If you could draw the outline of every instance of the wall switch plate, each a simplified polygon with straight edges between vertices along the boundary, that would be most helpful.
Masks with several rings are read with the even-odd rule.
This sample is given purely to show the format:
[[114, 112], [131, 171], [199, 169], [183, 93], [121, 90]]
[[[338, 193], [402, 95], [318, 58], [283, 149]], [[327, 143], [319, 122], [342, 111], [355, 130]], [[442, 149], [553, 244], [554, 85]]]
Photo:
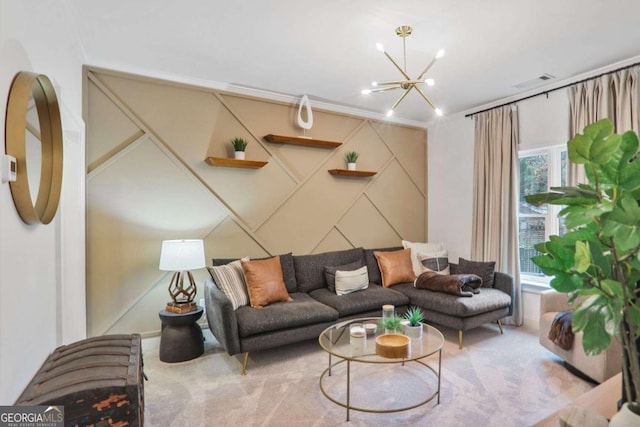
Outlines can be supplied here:
[[15, 157], [8, 155], [2, 155], [1, 163], [0, 167], [1, 171], [1, 177], [3, 183], [16, 181], [17, 167], [17, 163]]

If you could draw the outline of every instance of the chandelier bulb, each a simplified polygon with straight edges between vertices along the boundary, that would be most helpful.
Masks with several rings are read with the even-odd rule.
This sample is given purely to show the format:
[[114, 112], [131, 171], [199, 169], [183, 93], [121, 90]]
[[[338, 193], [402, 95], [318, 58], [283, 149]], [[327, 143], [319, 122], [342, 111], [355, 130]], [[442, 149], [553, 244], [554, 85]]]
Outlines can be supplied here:
[[378, 82], [374, 81], [372, 83], [371, 81], [371, 86], [376, 87], [378, 86]]
[[393, 110], [388, 110], [386, 114], [387, 117], [391, 117], [393, 114]]
[[440, 108], [436, 108], [435, 111], [436, 115], [440, 117], [443, 116], [444, 113], [443, 112]]
[[361, 92], [362, 95], [367, 95], [371, 94], [372, 91], [369, 89], [363, 89]]
[[376, 43], [376, 46], [377, 50], [384, 53], [385, 51], [384, 46], [380, 43]]
[[440, 49], [436, 54], [436, 59], [439, 59], [443, 57], [445, 53], [445, 50], [444, 49]]
[[435, 83], [434, 79], [428, 78], [423, 81], [429, 86], [434, 86], [435, 84]]

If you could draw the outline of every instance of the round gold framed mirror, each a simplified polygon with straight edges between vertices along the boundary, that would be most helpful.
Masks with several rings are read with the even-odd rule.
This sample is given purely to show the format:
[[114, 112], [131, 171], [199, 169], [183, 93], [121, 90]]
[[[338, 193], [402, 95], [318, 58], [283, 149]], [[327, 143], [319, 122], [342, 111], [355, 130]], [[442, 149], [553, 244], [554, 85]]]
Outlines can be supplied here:
[[[6, 153], [16, 158], [16, 180], [9, 183], [15, 206], [22, 220], [27, 224], [50, 223], [56, 214], [61, 192], [63, 164], [63, 147], [62, 130], [59, 106], [53, 85], [45, 75], [22, 71], [14, 77], [9, 93], [7, 105], [5, 125], [5, 145]], [[28, 145], [40, 148], [40, 167], [36, 164], [38, 156], [29, 155]], [[30, 188], [29, 176], [37, 177], [39, 171], [39, 185], [36, 193], [35, 188]], [[33, 204], [32, 190], [37, 195]], [[29, 174], [29, 167], [36, 172]], [[30, 113], [35, 107], [35, 114]]]

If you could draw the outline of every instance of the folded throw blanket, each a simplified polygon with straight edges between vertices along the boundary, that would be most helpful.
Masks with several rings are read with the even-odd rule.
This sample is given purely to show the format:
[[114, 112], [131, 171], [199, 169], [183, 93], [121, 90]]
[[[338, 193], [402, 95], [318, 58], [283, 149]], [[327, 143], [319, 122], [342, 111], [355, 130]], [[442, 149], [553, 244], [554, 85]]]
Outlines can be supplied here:
[[553, 321], [548, 334], [548, 338], [562, 349], [566, 350], [570, 350], [573, 344], [574, 339], [574, 335], [571, 324], [572, 322], [572, 311], [563, 311], [556, 314]]
[[445, 275], [432, 271], [425, 271], [418, 276], [414, 282], [414, 286], [419, 289], [424, 289], [432, 291], [447, 293], [455, 296], [470, 297], [480, 292], [479, 288], [482, 286], [482, 280], [478, 275], [472, 274]]

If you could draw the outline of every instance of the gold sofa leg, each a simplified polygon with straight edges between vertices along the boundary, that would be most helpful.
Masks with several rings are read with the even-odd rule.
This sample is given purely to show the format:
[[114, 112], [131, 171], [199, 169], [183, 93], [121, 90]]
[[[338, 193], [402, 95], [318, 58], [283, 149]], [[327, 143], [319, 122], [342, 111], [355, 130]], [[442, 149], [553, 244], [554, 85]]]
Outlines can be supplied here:
[[460, 330], [458, 332], [459, 345], [459, 349], [462, 349], [463, 345], [463, 332], [464, 331]]
[[246, 352], [244, 355], [242, 367], [241, 375], [244, 376], [246, 375], [246, 370], [248, 362], [249, 352]]
[[499, 327], [501, 334], [503, 335], [504, 333], [502, 325], [501, 320], [497, 320], [497, 323]]

